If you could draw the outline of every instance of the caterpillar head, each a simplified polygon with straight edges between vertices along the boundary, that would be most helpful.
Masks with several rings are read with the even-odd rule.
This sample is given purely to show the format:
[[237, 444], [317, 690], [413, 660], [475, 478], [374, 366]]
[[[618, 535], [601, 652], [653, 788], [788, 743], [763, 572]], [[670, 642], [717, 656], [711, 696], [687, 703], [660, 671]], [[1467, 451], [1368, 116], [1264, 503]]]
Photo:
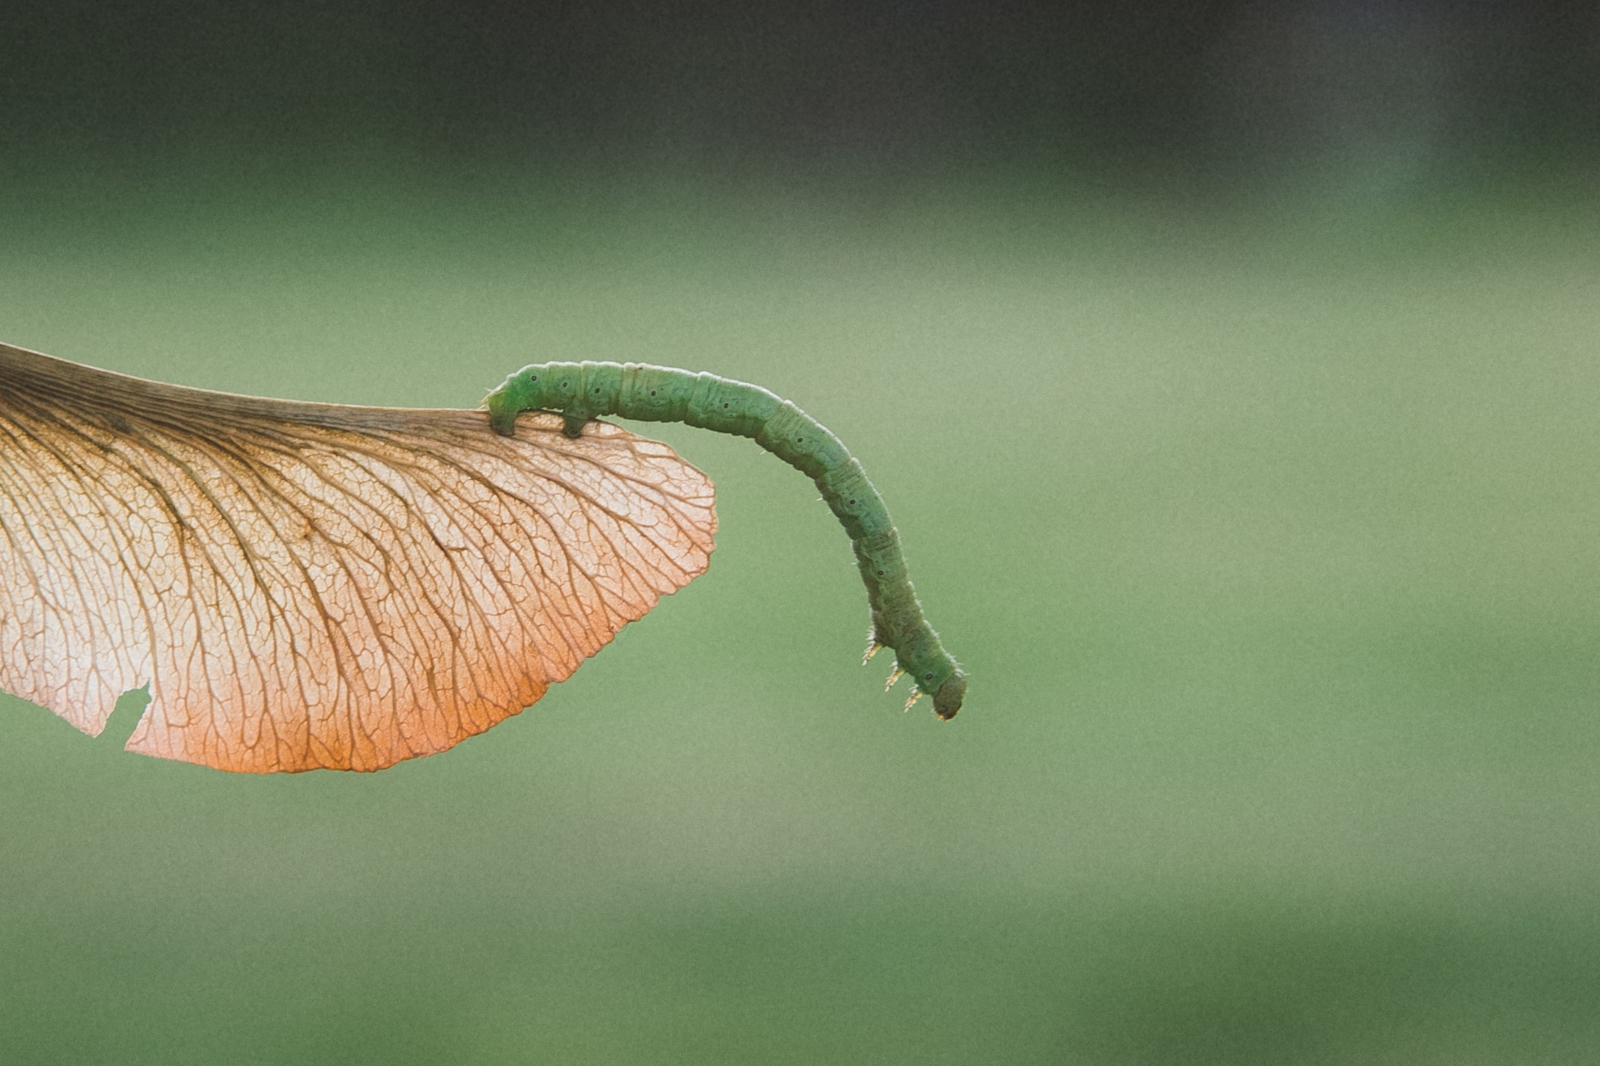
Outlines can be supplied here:
[[967, 677], [963, 671], [957, 669], [933, 693], [934, 709], [940, 720], [948, 720], [954, 717], [962, 705], [967, 684]]
[[952, 719], [962, 706], [968, 677], [941, 645], [937, 636], [920, 616], [908, 632], [897, 632], [889, 619], [874, 611], [874, 626], [870, 639], [874, 645], [896, 647], [896, 672], [891, 677], [891, 682], [902, 673], [911, 677], [915, 685], [912, 703], [922, 695], [933, 695], [934, 709], [940, 720]]

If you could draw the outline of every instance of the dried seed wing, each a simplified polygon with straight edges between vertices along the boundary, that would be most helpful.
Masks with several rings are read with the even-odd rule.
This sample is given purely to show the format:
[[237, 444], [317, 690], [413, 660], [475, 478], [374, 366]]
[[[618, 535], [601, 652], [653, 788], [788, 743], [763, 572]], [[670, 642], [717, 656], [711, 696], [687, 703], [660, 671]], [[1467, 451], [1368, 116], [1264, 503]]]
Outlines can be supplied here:
[[515, 439], [492, 434], [485, 412], [382, 409], [257, 399], [151, 383], [0, 345], [0, 688], [43, 705], [92, 735], [101, 731], [120, 692], [150, 683], [151, 701], [127, 746], [132, 750], [236, 771], [373, 770], [450, 747], [528, 706], [632, 621], [706, 569], [716, 523], [711, 481], [662, 445], [599, 422], [569, 440], [557, 415], [523, 414]]

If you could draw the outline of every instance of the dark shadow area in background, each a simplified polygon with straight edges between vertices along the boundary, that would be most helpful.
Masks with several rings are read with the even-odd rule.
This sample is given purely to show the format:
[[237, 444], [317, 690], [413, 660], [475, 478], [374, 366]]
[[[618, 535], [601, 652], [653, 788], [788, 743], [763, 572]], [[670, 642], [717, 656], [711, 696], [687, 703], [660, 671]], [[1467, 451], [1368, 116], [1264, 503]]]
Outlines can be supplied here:
[[1043, 178], [1225, 191], [1242, 181], [1462, 184], [1554, 169], [1593, 169], [1600, 141], [1600, 11], [1588, 4], [1375, 2], [1068, 4], [1006, 0], [798, 5], [697, 4], [321, 3], [299, 0], [247, 5], [91, 2], [0, 7], [0, 177], [59, 167], [124, 167], [152, 157], [232, 173], [381, 162], [448, 174], [478, 169], [682, 167], [755, 176], [800, 172], [891, 182], [939, 172], [1026, 172]]

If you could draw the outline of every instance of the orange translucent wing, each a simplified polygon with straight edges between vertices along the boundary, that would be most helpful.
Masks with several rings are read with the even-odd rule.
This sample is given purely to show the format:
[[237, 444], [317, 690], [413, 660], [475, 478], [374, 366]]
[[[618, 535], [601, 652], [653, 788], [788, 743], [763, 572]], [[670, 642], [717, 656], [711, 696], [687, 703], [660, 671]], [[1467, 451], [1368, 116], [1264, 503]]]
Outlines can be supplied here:
[[91, 735], [99, 734], [121, 692], [149, 683], [151, 701], [127, 748], [233, 771], [372, 770], [447, 749], [536, 701], [627, 624], [706, 569], [716, 523], [711, 482], [663, 445], [596, 422], [576, 441], [561, 435], [559, 415], [526, 414], [512, 439], [491, 434], [485, 412], [366, 408], [257, 399], [145, 382], [0, 344], [0, 688], [48, 708]]

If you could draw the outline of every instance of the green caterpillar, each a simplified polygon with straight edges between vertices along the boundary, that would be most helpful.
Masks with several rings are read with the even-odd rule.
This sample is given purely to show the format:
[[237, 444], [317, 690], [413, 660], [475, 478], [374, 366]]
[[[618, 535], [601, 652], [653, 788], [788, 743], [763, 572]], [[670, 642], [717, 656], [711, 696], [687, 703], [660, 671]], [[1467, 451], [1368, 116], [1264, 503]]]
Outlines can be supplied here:
[[909, 580], [897, 533], [883, 500], [861, 467], [837, 437], [795, 405], [758, 386], [709, 374], [644, 364], [604, 362], [553, 362], [526, 366], [513, 374], [485, 399], [493, 431], [511, 436], [518, 412], [537, 408], [562, 412], [566, 436], [577, 438], [587, 420], [604, 414], [649, 421], [678, 421], [689, 425], [747, 437], [812, 478], [851, 539], [868, 594], [872, 622], [866, 659], [884, 646], [894, 649], [898, 662], [890, 684], [906, 673], [916, 684], [907, 708], [922, 694], [932, 694], [936, 714], [947, 721], [960, 710], [968, 679], [925, 619]]

